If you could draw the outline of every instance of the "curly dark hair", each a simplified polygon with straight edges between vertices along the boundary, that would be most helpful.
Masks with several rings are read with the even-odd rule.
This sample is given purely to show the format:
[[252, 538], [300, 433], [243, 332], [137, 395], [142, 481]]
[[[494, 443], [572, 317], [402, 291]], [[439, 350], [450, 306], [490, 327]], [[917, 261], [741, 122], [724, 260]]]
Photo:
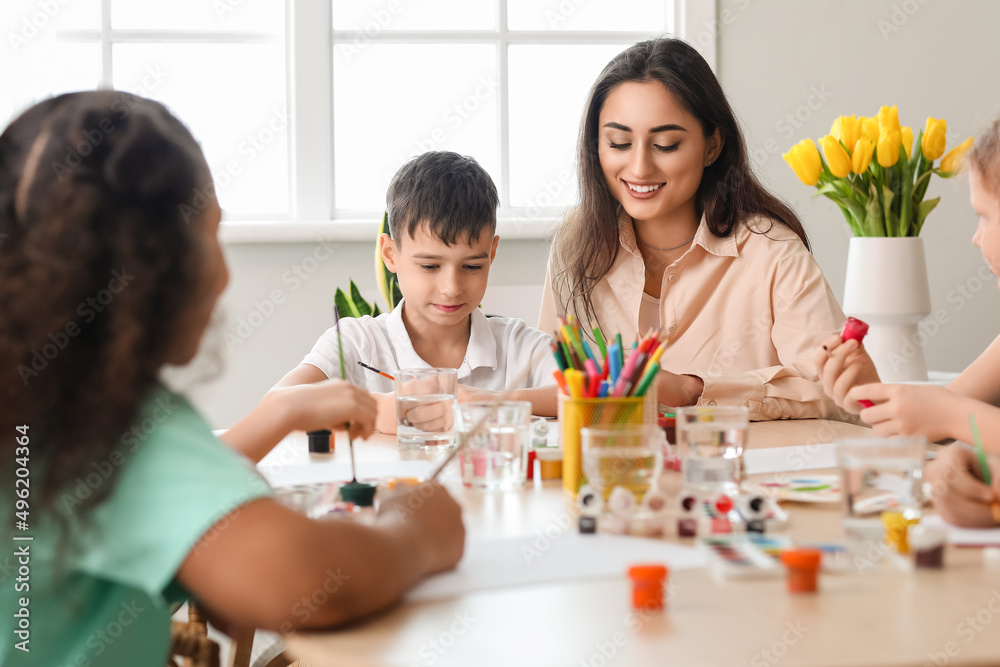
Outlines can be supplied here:
[[[183, 332], [187, 299], [202, 285], [204, 268], [197, 260], [201, 242], [197, 224], [211, 180], [201, 149], [187, 128], [159, 103], [114, 90], [65, 94], [36, 104], [11, 123], [0, 137], [0, 380], [0, 442], [13, 443], [18, 425], [29, 425], [32, 479], [31, 510], [54, 511], [60, 495], [111, 457], [116, 463], [87, 497], [76, 497], [71, 510], [83, 514], [99, 504], [113, 490], [121, 464], [111, 453], [121, 448], [130, 426]], [[14, 480], [14, 455], [0, 457], [2, 479]]]

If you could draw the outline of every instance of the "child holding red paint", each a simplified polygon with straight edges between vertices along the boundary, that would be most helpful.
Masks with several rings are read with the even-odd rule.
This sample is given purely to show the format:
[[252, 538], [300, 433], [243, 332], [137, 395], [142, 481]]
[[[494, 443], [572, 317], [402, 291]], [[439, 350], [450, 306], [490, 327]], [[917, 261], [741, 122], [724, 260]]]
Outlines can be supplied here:
[[[872, 361], [861, 343], [855, 340], [842, 341], [839, 332], [826, 340], [813, 356], [825, 390], [841, 407], [861, 417], [881, 436], [920, 434], [933, 441], [953, 439], [968, 443], [975, 442], [969, 418], [972, 414], [983, 436], [985, 450], [1000, 453], [1000, 397], [1000, 336], [946, 388], [936, 386], [881, 383]], [[935, 463], [928, 468], [928, 477], [934, 482], [936, 506], [944, 518], [959, 525], [996, 525], [995, 514], [991, 506], [1000, 500], [1000, 463], [993, 463], [992, 488], [982, 482], [983, 476], [975, 451], [957, 443], [943, 450]], [[1000, 122], [998, 118], [976, 141], [968, 156], [970, 199], [979, 221], [973, 240], [994, 274], [1000, 276]], [[870, 407], [862, 407], [863, 400], [875, 403]]]

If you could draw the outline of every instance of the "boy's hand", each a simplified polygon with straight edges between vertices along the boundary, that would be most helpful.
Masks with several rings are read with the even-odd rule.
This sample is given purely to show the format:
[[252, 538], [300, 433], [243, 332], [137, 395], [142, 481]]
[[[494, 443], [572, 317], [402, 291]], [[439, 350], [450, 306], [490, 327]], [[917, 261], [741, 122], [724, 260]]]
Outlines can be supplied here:
[[374, 432], [376, 416], [376, 401], [370, 393], [340, 379], [330, 379], [318, 383], [292, 386], [274, 390], [265, 397], [262, 406], [272, 401], [279, 402], [286, 415], [288, 430], [302, 430], [307, 431], [324, 429], [343, 430], [350, 425], [350, 437], [365, 439]]
[[960, 404], [963, 398], [942, 387], [928, 385], [924, 386], [901, 384], [868, 384], [853, 387], [847, 394], [846, 399], [849, 404], [855, 404], [862, 399], [872, 401], [875, 405], [860, 411], [861, 418], [872, 426], [878, 436], [910, 435], [917, 434], [922, 435], [932, 442], [956, 436], [953, 421], [954, 415], [965, 414]]
[[[1000, 490], [996, 485], [1000, 484], [1000, 473], [994, 477], [994, 488], [987, 487], [981, 480], [978, 458], [975, 452], [963, 445], [954, 444], [939, 451], [938, 458], [927, 467], [927, 478], [930, 483], [935, 507], [941, 516], [950, 523], [961, 526], [982, 527], [996, 525], [991, 505], [1000, 500]], [[995, 460], [991, 462], [991, 469], [1000, 469]]]
[[826, 393], [837, 405], [853, 414], [859, 414], [863, 408], [855, 399], [848, 398], [848, 393], [855, 385], [876, 383], [881, 382], [873, 362], [861, 343], [855, 340], [842, 341], [838, 332], [826, 340], [815, 352], [813, 360]]
[[406, 487], [380, 502], [378, 520], [380, 524], [397, 526], [396, 530], [406, 536], [414, 549], [410, 552], [420, 565], [421, 572], [430, 573], [452, 568], [461, 558], [464, 548], [465, 529], [462, 523], [461, 508], [442, 486], [433, 482], [426, 482], [414, 487]]

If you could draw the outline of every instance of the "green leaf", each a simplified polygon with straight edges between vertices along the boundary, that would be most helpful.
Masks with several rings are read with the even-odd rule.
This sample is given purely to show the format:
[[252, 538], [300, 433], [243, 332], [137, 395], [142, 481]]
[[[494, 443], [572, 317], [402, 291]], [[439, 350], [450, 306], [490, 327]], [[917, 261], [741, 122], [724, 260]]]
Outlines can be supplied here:
[[924, 221], [929, 213], [936, 207], [940, 200], [940, 197], [920, 202], [916, 211], [915, 229], [916, 227], [915, 235], [919, 235], [923, 225]]
[[[914, 185], [912, 198], [914, 203], [918, 204], [923, 200], [933, 172], [929, 170], [924, 171], [921, 175], [918, 168], [918, 177]], [[921, 166], [927, 162], [925, 161], [921, 163]]]
[[913, 153], [909, 160], [910, 173], [916, 173], [919, 165], [919, 162], [922, 157], [922, 150], [921, 146], [923, 133], [923, 129], [920, 129], [913, 145]]
[[886, 232], [883, 224], [882, 211], [878, 197], [874, 190], [875, 186], [872, 183], [872, 195], [868, 200], [865, 207], [864, 228], [864, 232], [861, 236], [875, 237], [886, 236]]
[[371, 315], [373, 318], [378, 316], [382, 314], [377, 303], [373, 303], [372, 311]]
[[901, 175], [900, 182], [899, 213], [899, 222], [898, 235], [903, 237], [910, 236], [912, 224], [912, 199], [913, 177], [910, 164], [904, 160], [900, 160]]
[[892, 209], [892, 202], [895, 196], [893, 190], [888, 186], [884, 185], [882, 189], [882, 206], [886, 232], [886, 236], [898, 236], [895, 223], [898, 218]]
[[352, 279], [350, 282], [350, 287], [351, 299], [355, 307], [355, 309], [359, 314], [358, 316], [370, 315], [372, 311], [372, 307], [362, 296], [359, 289]]
[[335, 295], [335, 304], [341, 317], [360, 317], [354, 305], [342, 289], [337, 288]]

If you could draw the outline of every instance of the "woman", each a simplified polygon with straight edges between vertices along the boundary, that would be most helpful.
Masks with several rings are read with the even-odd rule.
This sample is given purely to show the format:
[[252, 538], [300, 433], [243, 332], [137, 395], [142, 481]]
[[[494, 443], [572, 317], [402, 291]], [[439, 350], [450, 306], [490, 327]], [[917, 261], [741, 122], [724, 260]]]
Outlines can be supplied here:
[[559, 316], [570, 313], [611, 335], [620, 330], [626, 342], [651, 328], [660, 328], [670, 338], [656, 385], [661, 405], [728, 404], [747, 405], [752, 419], [824, 417], [839, 412], [818, 382], [810, 356], [821, 340], [843, 323], [843, 314], [810, 250], [802, 225], [789, 207], [763, 189], [751, 172], [744, 141], [722, 89], [704, 59], [689, 45], [676, 39], [654, 39], [634, 45], [611, 60], [590, 92], [579, 139], [580, 203], [572, 209], [556, 234], [548, 266], [539, 329], [553, 331]]

